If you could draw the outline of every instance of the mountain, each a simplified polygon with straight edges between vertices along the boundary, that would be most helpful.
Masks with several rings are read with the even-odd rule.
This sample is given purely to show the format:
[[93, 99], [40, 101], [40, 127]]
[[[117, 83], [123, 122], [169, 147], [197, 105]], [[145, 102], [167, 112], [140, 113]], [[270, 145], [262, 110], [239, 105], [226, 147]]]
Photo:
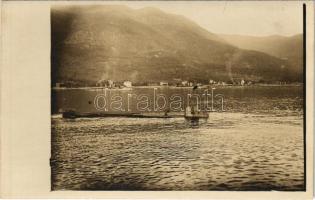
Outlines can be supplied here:
[[227, 42], [233, 45], [243, 49], [254, 50], [263, 52], [274, 56], [282, 59], [286, 59], [291, 64], [292, 70], [299, 74], [303, 74], [303, 38], [302, 34], [298, 34], [290, 37], [275, 35], [271, 36], [259, 37], [252, 36], [232, 35], [220, 35], [221, 38]]
[[167, 13], [155, 8], [132, 9], [126, 6], [109, 6], [73, 6], [53, 7], [51, 11], [51, 57], [52, 79], [53, 83], [71, 80], [95, 84], [98, 80], [109, 79], [117, 81], [128, 80], [135, 82], [170, 81], [176, 78], [195, 81], [206, 82], [210, 79], [233, 82], [242, 79], [257, 81], [301, 81], [302, 77], [293, 72], [289, 62], [285, 60], [261, 52], [250, 50], [244, 50], [230, 44], [217, 35], [209, 32], [190, 20], [182, 16]]

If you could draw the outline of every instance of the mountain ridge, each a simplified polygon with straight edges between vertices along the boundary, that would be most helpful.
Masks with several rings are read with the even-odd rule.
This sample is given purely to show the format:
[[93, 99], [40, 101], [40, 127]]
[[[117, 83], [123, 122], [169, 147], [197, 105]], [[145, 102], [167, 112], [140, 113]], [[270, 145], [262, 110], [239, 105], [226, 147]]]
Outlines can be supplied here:
[[182, 16], [170, 14], [155, 8], [132, 9], [126, 6], [71, 6], [61, 8], [52, 8], [51, 12], [52, 48], [52, 83], [74, 80], [92, 83], [102, 79], [109, 79], [117, 81], [128, 80], [135, 82], [145, 82], [165, 80], [169, 81], [175, 78], [204, 82], [210, 79], [233, 82], [243, 78], [253, 81], [302, 81], [300, 77], [290, 71], [290, 64], [285, 60], [257, 51], [241, 49], [227, 42], [218, 35], [209, 32], [195, 23]]
[[294, 71], [299, 74], [303, 73], [303, 38], [302, 34], [297, 34], [290, 36], [273, 35], [269, 36], [255, 36], [237, 35], [233, 35], [224, 34], [220, 35], [222, 39], [231, 44], [240, 48], [245, 49], [254, 50], [266, 53], [276, 57], [288, 60], [291, 64]]

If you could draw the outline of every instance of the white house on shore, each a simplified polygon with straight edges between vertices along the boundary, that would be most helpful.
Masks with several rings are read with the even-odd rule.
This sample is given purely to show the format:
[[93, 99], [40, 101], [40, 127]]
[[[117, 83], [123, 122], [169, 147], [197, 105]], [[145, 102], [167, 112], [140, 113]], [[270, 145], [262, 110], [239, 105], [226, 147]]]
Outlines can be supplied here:
[[160, 86], [168, 86], [168, 82], [162, 81], [160, 82]]
[[132, 82], [130, 81], [124, 81], [123, 84], [125, 87], [132, 87]]
[[240, 83], [243, 87], [245, 84], [245, 80], [243, 78]]
[[188, 81], [182, 81], [181, 84], [183, 86], [187, 86], [188, 85]]

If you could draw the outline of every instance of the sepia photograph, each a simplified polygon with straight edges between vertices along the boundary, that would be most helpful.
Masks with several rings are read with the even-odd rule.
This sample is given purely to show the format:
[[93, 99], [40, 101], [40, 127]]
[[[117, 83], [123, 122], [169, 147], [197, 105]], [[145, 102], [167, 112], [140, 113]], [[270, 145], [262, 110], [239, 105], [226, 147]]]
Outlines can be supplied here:
[[75, 3], [50, 5], [50, 31], [51, 135], [50, 180], [51, 190], [107, 191], [306, 191], [306, 20], [306, 6], [300, 3], [215, 2], [177, 2], [118, 1], [92, 5]]

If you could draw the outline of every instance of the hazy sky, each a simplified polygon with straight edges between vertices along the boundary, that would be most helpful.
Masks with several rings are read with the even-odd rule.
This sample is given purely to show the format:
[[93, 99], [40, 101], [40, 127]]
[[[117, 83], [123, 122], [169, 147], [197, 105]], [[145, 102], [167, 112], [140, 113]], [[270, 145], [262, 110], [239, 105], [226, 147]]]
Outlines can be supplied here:
[[278, 2], [261, 2], [257, 1], [251, 2], [247, 1], [239, 2], [227, 1], [229, 2], [201, 1], [196, 2], [186, 1], [164, 2], [130, 2], [117, 2], [108, 2], [104, 4], [124, 4], [133, 8], [152, 7], [157, 7], [166, 12], [183, 15], [199, 24], [199, 25], [213, 33], [235, 34], [259, 36], [274, 35], [283, 35], [290, 36], [295, 34], [302, 33], [302, 2], [290, 2], [286, 1]]

